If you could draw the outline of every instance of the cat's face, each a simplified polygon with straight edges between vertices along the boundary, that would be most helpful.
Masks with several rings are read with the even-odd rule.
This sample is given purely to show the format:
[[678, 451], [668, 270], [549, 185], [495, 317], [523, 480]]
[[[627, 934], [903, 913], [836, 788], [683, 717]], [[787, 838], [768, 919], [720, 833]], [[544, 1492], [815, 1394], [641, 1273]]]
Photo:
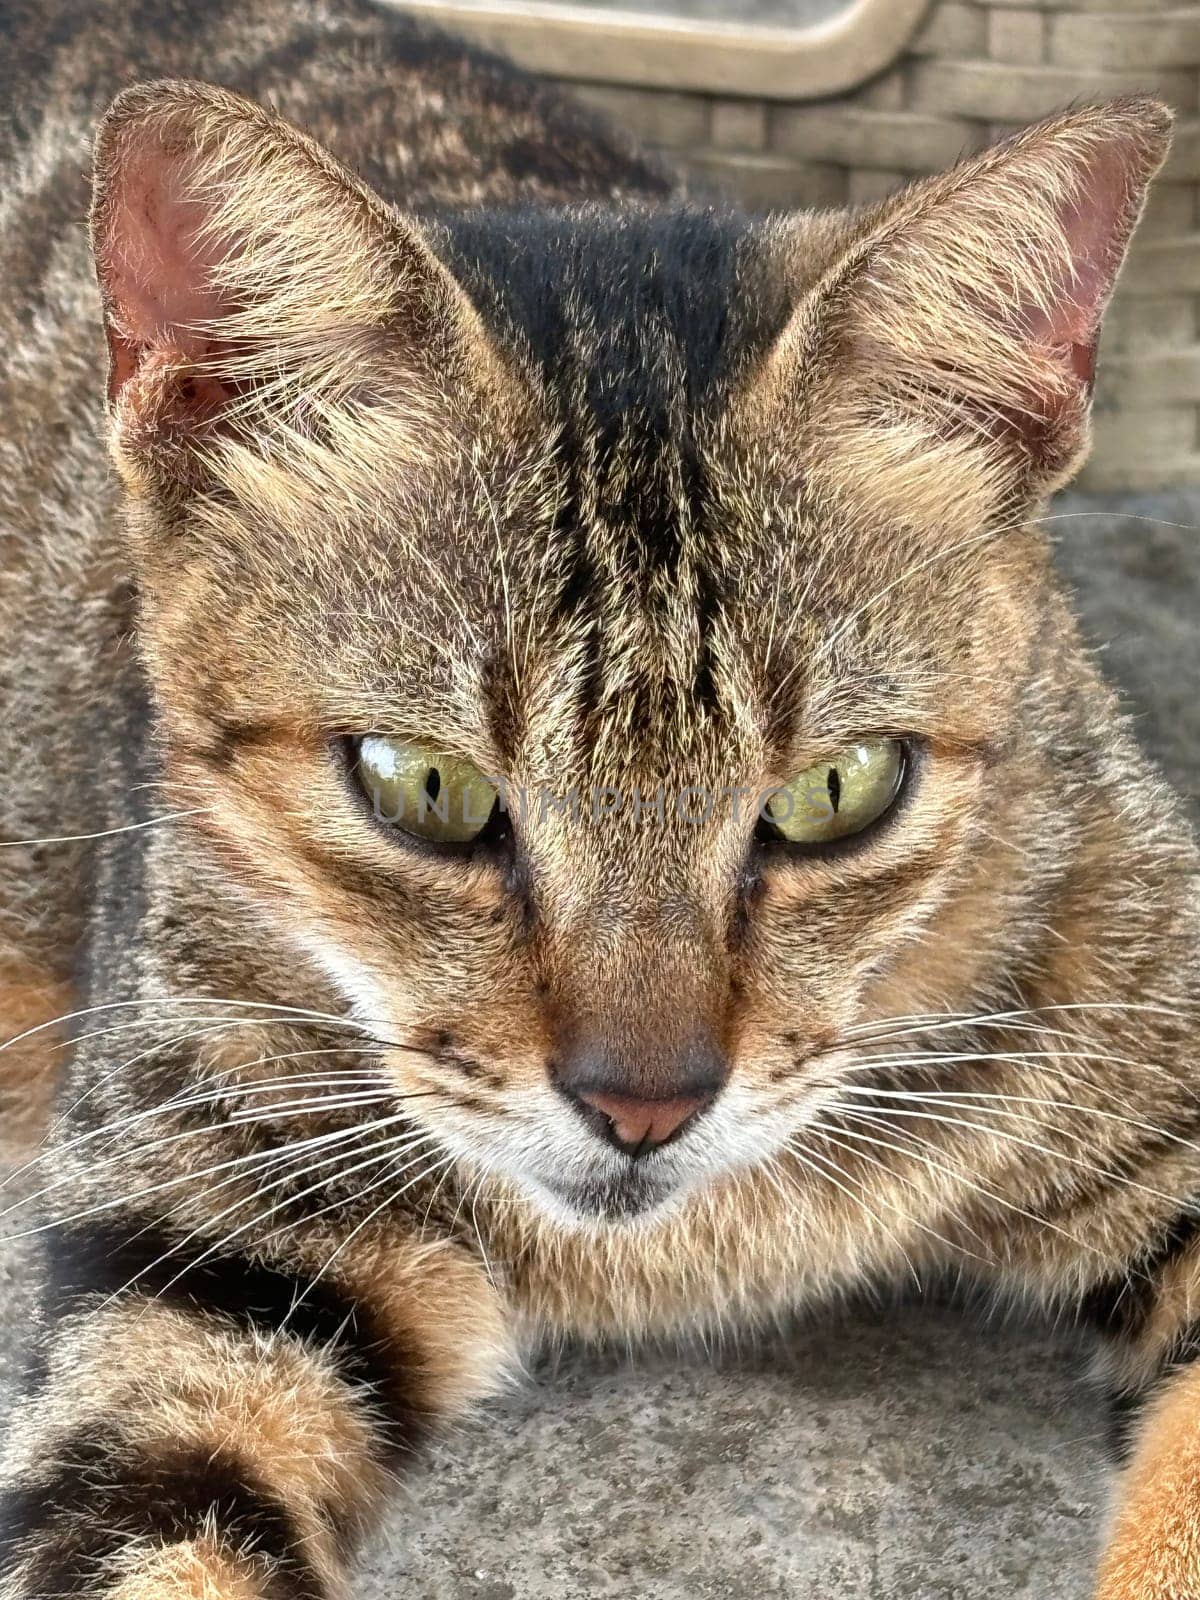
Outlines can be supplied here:
[[[1023, 541], [945, 562], [938, 546], [893, 530], [884, 538], [806, 500], [797, 476], [704, 459], [708, 498], [692, 555], [591, 576], [585, 597], [566, 592], [580, 530], [554, 515], [570, 489], [562, 463], [541, 452], [504, 462], [472, 449], [429, 501], [406, 504], [407, 464], [380, 465], [368, 522], [328, 500], [316, 529], [289, 491], [214, 568], [206, 541], [157, 599], [153, 644], [172, 683], [178, 803], [214, 808], [198, 820], [295, 941], [330, 973], [378, 1035], [410, 1047], [389, 1058], [416, 1114], [460, 1150], [584, 1207], [628, 1208], [775, 1149], [803, 1116], [813, 1093], [811, 1058], [869, 1013], [872, 975], [889, 969], [951, 891], [988, 815], [988, 755], [1012, 736], [1037, 576]], [[702, 1056], [721, 1091], [714, 1104], [663, 1150], [633, 1162], [603, 1139], [563, 1088], [584, 1051], [636, 1093], [667, 1099]], [[415, 747], [435, 772], [448, 830], [431, 804], [387, 778], [386, 754]], [[826, 843], [829, 770], [848, 792], [866, 764], [862, 831]], [[763, 793], [813, 771], [814, 794], [782, 795], [760, 816]], [[491, 786], [463, 786], [461, 762], [505, 785], [491, 818]], [[694, 589], [701, 577], [715, 592], [701, 624]], [[600, 550], [615, 534], [599, 520], [587, 530]], [[475, 841], [429, 839], [482, 825]]]
[[[1033, 351], [1029, 326], [1066, 270], [1041, 257], [979, 273], [974, 302], [932, 314], [937, 272], [911, 281], [913, 252], [940, 247], [952, 277], [975, 217], [953, 186], [872, 221], [750, 229], [681, 222], [683, 288], [664, 280], [620, 329], [580, 283], [559, 289], [556, 360], [539, 359], [510, 314], [490, 329], [418, 234], [239, 105], [213, 96], [227, 212], [203, 217], [190, 180], [206, 161], [204, 135], [179, 146], [180, 105], [132, 104], [113, 123], [96, 226], [114, 352], [115, 438], [145, 590], [144, 646], [164, 711], [170, 780], [236, 887], [333, 980], [376, 1037], [414, 1116], [450, 1150], [574, 1217], [630, 1218], [781, 1149], [852, 1058], [855, 1030], [882, 1014], [950, 1004], [976, 981], [1006, 914], [994, 890], [999, 835], [1028, 833], [1021, 810], [1042, 779], [1029, 705], [1045, 591], [1041, 549], [1023, 524], [1030, 505], [1079, 453], [1095, 321], [1117, 257], [1072, 297]], [[1127, 231], [1162, 131], [1145, 107], [1110, 134], [1085, 118], [980, 171], [986, 211], [997, 185], [1044, 181], [1038, 227], [1071, 242], [1060, 164], [1091, 159], [1116, 228]], [[774, 311], [697, 373], [686, 352], [703, 305], [686, 291], [705, 230]], [[290, 176], [298, 262], [256, 246], [246, 185]], [[629, 230], [594, 216], [571, 225], [572, 261], [611, 260]], [[336, 220], [363, 257], [319, 253]], [[198, 238], [186, 270], [160, 241]], [[626, 334], [624, 382], [612, 386], [611, 348]], [[252, 173], [237, 170], [239, 129], [257, 153]], [[296, 304], [301, 265], [325, 297]]]

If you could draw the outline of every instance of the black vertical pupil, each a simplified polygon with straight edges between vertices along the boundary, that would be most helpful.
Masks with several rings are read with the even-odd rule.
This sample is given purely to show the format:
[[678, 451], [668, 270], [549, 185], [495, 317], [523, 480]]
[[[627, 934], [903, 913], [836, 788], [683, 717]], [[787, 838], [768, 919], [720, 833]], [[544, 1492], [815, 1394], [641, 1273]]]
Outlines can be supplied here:
[[424, 787], [427, 794], [431, 800], [436, 801], [441, 788], [440, 772], [436, 769], [430, 769], [427, 774]]
[[837, 815], [839, 808], [842, 788], [840, 774], [836, 767], [829, 770], [827, 781], [827, 787], [833, 811]]

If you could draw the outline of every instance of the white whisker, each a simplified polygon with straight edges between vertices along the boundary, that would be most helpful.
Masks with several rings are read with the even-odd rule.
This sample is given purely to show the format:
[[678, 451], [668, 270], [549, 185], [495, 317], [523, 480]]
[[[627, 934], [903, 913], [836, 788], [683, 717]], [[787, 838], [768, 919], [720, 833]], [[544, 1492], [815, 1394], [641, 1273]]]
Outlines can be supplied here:
[[[343, 1160], [343, 1153], [339, 1152], [305, 1168], [300, 1174], [287, 1173], [265, 1186], [258, 1187], [251, 1195], [242, 1197], [206, 1221], [204, 1229], [194, 1228], [175, 1243], [146, 1268], [107, 1297], [98, 1309], [102, 1310], [125, 1293], [136, 1287], [137, 1277], [161, 1265], [207, 1231], [209, 1227], [260, 1199], [272, 1190], [339, 1163]], [[306, 1198], [325, 1186], [327, 1180], [323, 1179], [278, 1203], [258, 1214], [212, 1243], [197, 1257], [189, 1261], [158, 1293], [165, 1294], [191, 1271], [227, 1248], [233, 1241], [281, 1210]], [[377, 1142], [370, 1156], [344, 1169], [340, 1175], [344, 1177], [391, 1157], [396, 1152], [394, 1148], [384, 1149]], [[425, 1142], [429, 1136], [404, 1134], [382, 1143], [393, 1147], [408, 1139], [405, 1149]]]
[[12, 840], [0, 840], [0, 849], [64, 844], [92, 841], [147, 829], [167, 823], [210, 812], [212, 808], [207, 806], [191, 808], [166, 814], [153, 818], [101, 830], [76, 834]]
[[[846, 1084], [838, 1086], [838, 1092], [861, 1095], [869, 1099], [899, 1099], [922, 1103], [928, 1101], [964, 1110], [976, 1109], [976, 1102], [1002, 1101], [1064, 1111], [1083, 1117], [1093, 1117], [1117, 1123], [1174, 1143], [1189, 1151], [1200, 1153], [1200, 1144], [1160, 1126], [1099, 1107], [1044, 1097], [990, 1090], [980, 1091], [965, 1089], [935, 1090], [893, 1090]], [[999, 1111], [985, 1104], [981, 1108], [995, 1115], [1018, 1117], [1020, 1113]], [[1083, 1143], [1084, 1138], [1067, 1130], [1054, 1130]], [[1044, 1126], [1044, 1119], [1024, 1116], [1022, 1119]]]
[[[382, 1202], [355, 1226], [330, 1254], [309, 1286], [310, 1291], [329, 1270], [337, 1259], [377, 1216], [394, 1204], [399, 1198], [417, 1183], [434, 1175], [442, 1166], [454, 1164], [456, 1158], [451, 1154], [445, 1157], [443, 1161], [425, 1169], [399, 1189], [389, 1193]], [[396, 1177], [411, 1169], [406, 1167]]]
[[[331, 1081], [345, 1081], [338, 1075], [329, 1074], [313, 1080], [310, 1086], [300, 1079], [285, 1076], [266, 1083], [253, 1082], [249, 1085], [218, 1082], [243, 1069], [239, 1065], [184, 1089], [164, 1101], [88, 1130], [63, 1143], [56, 1143], [38, 1153], [0, 1183], [0, 1193], [39, 1166], [72, 1153], [93, 1141], [105, 1141], [110, 1148], [120, 1135], [150, 1119], [227, 1100], [232, 1102], [249, 1095], [268, 1092], [277, 1086], [289, 1086], [293, 1089], [308, 1087]], [[397, 1102], [433, 1096], [437, 1091], [390, 1091], [390, 1098]], [[227, 1121], [204, 1130], [186, 1129], [163, 1140], [163, 1144], [229, 1125]], [[357, 1082], [383, 1086], [387, 1080], [374, 1076], [369, 1078], [356, 1078]], [[41, 1190], [17, 1203], [24, 1204], [50, 1191]], [[355, 1048], [341, 1046], [333, 1054], [357, 1053]], [[291, 1055], [258, 1058], [263, 1061], [287, 1060]], [[154, 1150], [159, 1145], [141, 1146], [143, 1151]], [[263, 1120], [277, 1112], [278, 1108], [271, 1108]], [[60, 1181], [67, 1183], [74, 1181], [69, 1177]]]
[[[278, 1150], [248, 1152], [197, 1172], [187, 1171], [174, 1178], [163, 1180], [133, 1193], [114, 1197], [64, 1218], [60, 1218], [11, 1235], [11, 1239], [22, 1239], [97, 1215], [206, 1175], [238, 1167], [250, 1169], [257, 1163], [268, 1164], [275, 1159], [364, 1136], [401, 1122], [412, 1123], [408, 1113], [399, 1113], [392, 1116], [310, 1136], [303, 1140], [289, 1142]], [[196, 1129], [187, 1129], [140, 1148], [137, 1156], [164, 1149], [184, 1139], [200, 1137], [225, 1131], [229, 1125], [223, 1122]], [[35, 1195], [24, 1198], [0, 1213], [0, 1220], [35, 1200], [43, 1199], [60, 1188], [74, 1186], [77, 1180], [71, 1175], [47, 1187]], [[107, 1166], [120, 1167], [125, 1158], [125, 1152], [99, 1164], [98, 1171]], [[270, 1121], [272, 1116], [268, 1113], [257, 1120]]]
[[[918, 1291], [924, 1287], [916, 1268], [899, 1236], [893, 1231], [866, 1200], [866, 1186], [831, 1160], [823, 1157], [811, 1148], [802, 1151], [793, 1143], [788, 1146], [791, 1155], [837, 1189], [877, 1223], [885, 1235], [892, 1240], [908, 1267]], [[841, 1177], [854, 1184], [863, 1192], [856, 1195], [842, 1182]]]
[[[914, 1180], [903, 1174], [897, 1172], [884, 1161], [867, 1150], [849, 1145], [838, 1139], [832, 1130], [819, 1122], [811, 1125], [811, 1130], [826, 1141], [861, 1160], [866, 1160], [885, 1174], [889, 1181], [901, 1183], [913, 1193], [920, 1196], [922, 1192]], [[910, 1213], [900, 1212], [907, 1222], [927, 1234], [948, 1250], [954, 1251], [988, 1264], [986, 1258], [977, 1256], [963, 1245], [946, 1239], [942, 1234]], [[965, 1225], [966, 1230], [985, 1249], [986, 1243], [975, 1230]], [[883, 1204], [883, 1196], [877, 1196]]]
[[[1177, 1204], [1180, 1196], [1172, 1196], [1116, 1172], [1095, 1162], [1022, 1136], [1011, 1131], [923, 1109], [908, 1109], [892, 1106], [872, 1107], [872, 1116], [881, 1121], [911, 1119], [969, 1130], [1046, 1156], [1056, 1162], [1063, 1162], [1171, 1204]], [[861, 1108], [832, 1104], [825, 1108], [833, 1112], [857, 1116], [861, 1115]]]
[[[926, 1152], [935, 1148], [910, 1130], [905, 1130], [920, 1148], [910, 1151], [911, 1158], [919, 1160], [932, 1169], [940, 1171], [954, 1180], [957, 1184], [964, 1185], [991, 1202], [1065, 1238], [1078, 1248], [1087, 1250], [1098, 1256], [1100, 1252], [1062, 1227], [1029, 1211], [970, 1177], [960, 1166], [949, 1167]], [[843, 1109], [841, 1114], [879, 1129], [879, 1120], [863, 1112]], [[839, 1123], [839, 1129], [845, 1136], [875, 1142], [858, 1130]]]

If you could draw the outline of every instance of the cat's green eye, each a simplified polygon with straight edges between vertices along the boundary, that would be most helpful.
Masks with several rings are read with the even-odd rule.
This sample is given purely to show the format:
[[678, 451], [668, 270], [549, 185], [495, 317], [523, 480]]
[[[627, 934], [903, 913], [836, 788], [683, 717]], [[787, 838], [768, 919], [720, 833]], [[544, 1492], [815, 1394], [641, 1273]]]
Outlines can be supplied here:
[[490, 821], [497, 802], [498, 787], [472, 763], [459, 757], [447, 756], [426, 746], [378, 735], [368, 735], [358, 739], [354, 773], [377, 818], [418, 838], [437, 844], [466, 844], [477, 838]]
[[798, 844], [824, 844], [859, 833], [883, 816], [895, 800], [903, 780], [905, 763], [904, 746], [898, 740], [867, 740], [840, 751], [833, 759], [818, 763], [772, 793], [764, 806], [764, 817], [785, 840]]

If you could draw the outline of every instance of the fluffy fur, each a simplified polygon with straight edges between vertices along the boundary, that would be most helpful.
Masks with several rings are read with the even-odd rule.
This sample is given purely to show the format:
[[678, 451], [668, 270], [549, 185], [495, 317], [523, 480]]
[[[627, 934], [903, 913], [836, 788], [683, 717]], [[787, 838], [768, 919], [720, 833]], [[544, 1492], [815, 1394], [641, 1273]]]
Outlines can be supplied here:
[[[610, 132], [503, 66], [364, 6], [206, 7], [203, 30], [163, 5], [9, 12], [6, 97], [22, 107], [8, 161], [0, 566], [0, 834], [0, 885], [0, 1001], [17, 1127], [51, 1083], [65, 1014], [72, 1041], [39, 1199], [49, 1223], [41, 1361], [9, 1452], [7, 1593], [299, 1597], [333, 1593], [398, 1461], [431, 1429], [492, 1389], [536, 1340], [674, 1333], [755, 1320], [903, 1270], [954, 1271], [1097, 1323], [1134, 1455], [1100, 1592], [1106, 1600], [1195, 1594], [1194, 1292], [1200, 1281], [1194, 1049], [1197, 854], [1176, 802], [1146, 763], [1078, 636], [1037, 527], [1038, 504], [1082, 459], [1099, 318], [1168, 134], [1163, 108], [1138, 100], [1072, 111], [868, 212], [760, 220], [697, 205]], [[438, 855], [376, 824], [346, 776], [342, 741], [371, 731], [432, 743], [536, 797], [495, 849]], [[868, 736], [905, 739], [912, 755], [903, 802], [853, 848], [798, 857], [770, 848], [736, 802]], [[562, 1091], [566, 1064], [586, 1056], [642, 1098], [670, 1099], [688, 1062], [718, 1062], [722, 1092], [681, 1137], [636, 1161], [603, 1141]], [[115, 100], [96, 136], [91, 268], [83, 235], [82, 150], [113, 90], [159, 73]], [[693, 823], [675, 809], [684, 788], [722, 797]]]

